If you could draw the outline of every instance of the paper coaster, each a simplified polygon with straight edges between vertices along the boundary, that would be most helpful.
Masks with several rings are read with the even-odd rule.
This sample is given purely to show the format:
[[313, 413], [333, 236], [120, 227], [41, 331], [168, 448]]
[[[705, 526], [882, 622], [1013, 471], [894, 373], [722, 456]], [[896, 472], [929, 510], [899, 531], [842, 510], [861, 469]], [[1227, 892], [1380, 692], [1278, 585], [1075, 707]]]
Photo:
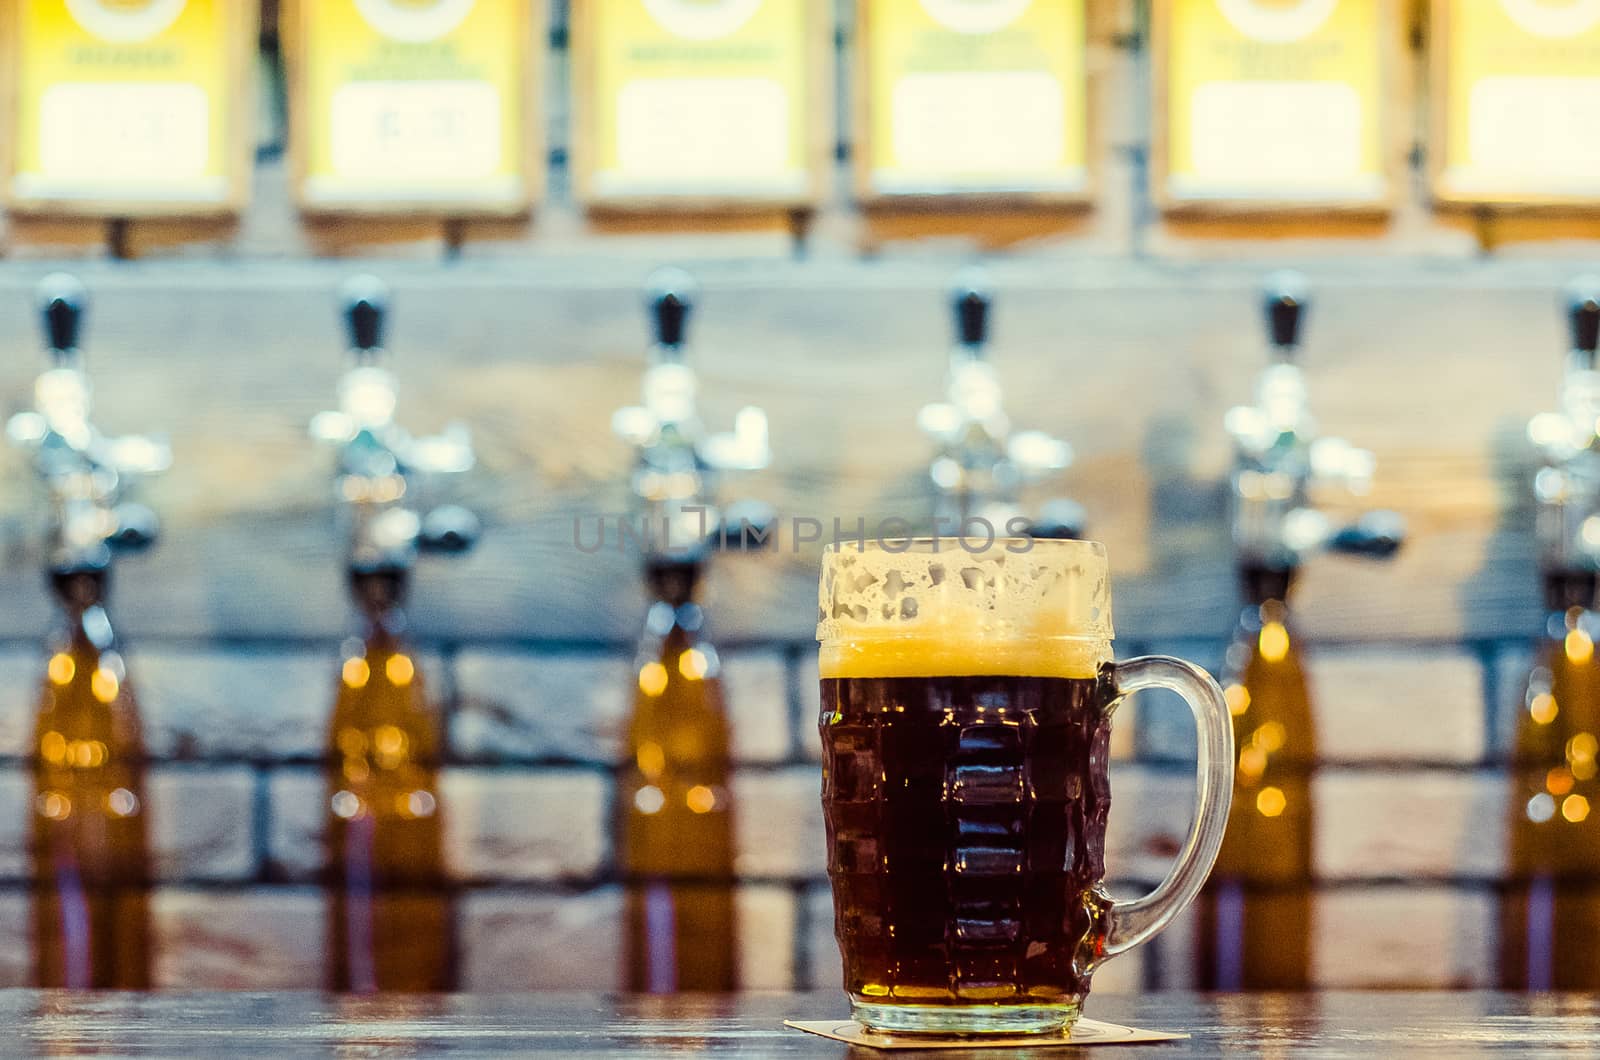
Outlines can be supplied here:
[[1156, 1042], [1186, 1039], [1190, 1035], [1137, 1029], [1080, 1017], [1068, 1034], [995, 1035], [946, 1037], [928, 1034], [902, 1034], [874, 1032], [849, 1019], [810, 1021], [786, 1020], [785, 1026], [845, 1043], [886, 1050], [907, 1049], [959, 1049], [1106, 1045]]

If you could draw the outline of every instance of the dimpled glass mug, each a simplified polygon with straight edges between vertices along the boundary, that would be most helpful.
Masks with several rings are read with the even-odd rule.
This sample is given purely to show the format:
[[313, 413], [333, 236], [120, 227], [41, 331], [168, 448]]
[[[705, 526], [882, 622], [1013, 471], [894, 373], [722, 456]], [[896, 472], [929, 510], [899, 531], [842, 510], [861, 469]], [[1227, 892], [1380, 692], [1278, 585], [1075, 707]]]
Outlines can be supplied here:
[[[1107, 551], [1097, 542], [1011, 539], [973, 553], [957, 538], [834, 544], [824, 554], [819, 603], [823, 793], [836, 926], [854, 1018], [872, 1030], [950, 1034], [1059, 1032], [1076, 1021], [1097, 963], [1149, 940], [1195, 897], [1216, 858], [1229, 808], [1233, 751], [1230, 715], [1216, 681], [1192, 664], [1161, 656], [1114, 662]], [[1107, 772], [1110, 725], [1116, 704], [1135, 690], [1168, 687], [1188, 701], [1199, 730], [1196, 822], [1166, 880], [1150, 895], [1128, 903], [1111, 899], [1102, 888], [1109, 791]]]

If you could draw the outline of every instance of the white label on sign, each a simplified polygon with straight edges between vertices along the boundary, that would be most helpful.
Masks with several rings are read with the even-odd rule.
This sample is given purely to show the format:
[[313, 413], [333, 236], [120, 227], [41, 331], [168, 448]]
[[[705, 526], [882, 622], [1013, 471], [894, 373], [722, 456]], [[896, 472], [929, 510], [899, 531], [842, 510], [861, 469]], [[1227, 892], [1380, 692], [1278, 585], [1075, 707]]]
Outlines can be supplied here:
[[898, 168], [912, 175], [948, 177], [957, 181], [1016, 178], [1037, 174], [1047, 176], [1063, 165], [1065, 152], [1065, 99], [1059, 79], [1043, 72], [917, 74], [904, 76], [894, 84], [891, 103], [892, 141]]
[[336, 90], [332, 101], [331, 126], [334, 169], [339, 178], [382, 185], [473, 181], [493, 177], [502, 161], [500, 98], [494, 86], [484, 82], [373, 82], [350, 83]]
[[1360, 96], [1352, 85], [1336, 82], [1210, 82], [1195, 89], [1190, 110], [1193, 173], [1174, 176], [1174, 192], [1246, 193], [1281, 199], [1378, 194], [1382, 182], [1361, 171], [1364, 134]]
[[693, 183], [713, 189], [732, 185], [784, 181], [795, 176], [789, 164], [790, 128], [788, 93], [779, 81], [758, 78], [642, 79], [626, 83], [617, 94], [619, 182]]
[[1467, 141], [1470, 170], [1451, 175], [1450, 185], [1464, 190], [1479, 185], [1504, 191], [1519, 189], [1546, 194], [1595, 193], [1600, 183], [1600, 78], [1544, 77], [1484, 77], [1472, 87], [1469, 99]]
[[39, 120], [41, 166], [44, 180], [93, 183], [113, 189], [120, 185], [204, 180], [210, 145], [209, 99], [204, 89], [194, 84], [60, 83], [48, 87], [41, 96]]

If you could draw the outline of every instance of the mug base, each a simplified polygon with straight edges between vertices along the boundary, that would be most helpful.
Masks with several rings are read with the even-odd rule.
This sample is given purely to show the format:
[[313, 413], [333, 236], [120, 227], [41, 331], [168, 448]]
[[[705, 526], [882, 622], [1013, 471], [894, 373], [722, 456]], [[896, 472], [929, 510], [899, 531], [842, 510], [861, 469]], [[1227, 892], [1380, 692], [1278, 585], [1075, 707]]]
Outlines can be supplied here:
[[873, 1002], [852, 998], [852, 1017], [871, 1031], [939, 1035], [989, 1035], [1059, 1033], [1071, 1027], [1081, 1013], [1081, 999], [1052, 1004], [980, 1005], [934, 1005]]

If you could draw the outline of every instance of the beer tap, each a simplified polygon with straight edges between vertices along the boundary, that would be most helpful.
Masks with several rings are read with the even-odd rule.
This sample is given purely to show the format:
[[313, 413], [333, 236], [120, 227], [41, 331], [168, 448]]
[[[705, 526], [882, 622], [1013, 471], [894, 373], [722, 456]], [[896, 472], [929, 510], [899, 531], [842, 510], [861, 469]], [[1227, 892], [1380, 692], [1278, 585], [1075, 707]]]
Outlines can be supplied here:
[[698, 559], [706, 547], [743, 547], [754, 536], [762, 539], [773, 516], [769, 507], [748, 501], [719, 506], [718, 494], [724, 474], [759, 471], [770, 463], [767, 417], [762, 409], [748, 405], [737, 412], [730, 432], [708, 432], [697, 409], [698, 379], [686, 358], [687, 325], [693, 308], [695, 283], [685, 271], [670, 268], [658, 270], [649, 281], [647, 296], [654, 334], [643, 382], [641, 404], [617, 409], [612, 422], [614, 432], [635, 448], [636, 460], [629, 479], [636, 512], [642, 523], [648, 559]]
[[1350, 525], [1336, 526], [1315, 506], [1313, 495], [1324, 487], [1340, 487], [1357, 497], [1368, 493], [1375, 466], [1374, 456], [1342, 439], [1319, 435], [1310, 411], [1306, 383], [1299, 363], [1300, 333], [1309, 298], [1305, 280], [1298, 273], [1286, 272], [1270, 277], [1264, 299], [1272, 359], [1257, 380], [1255, 405], [1235, 407], [1226, 414], [1225, 425], [1235, 443], [1236, 460], [1231, 478], [1233, 540], [1242, 566], [1284, 571], [1296, 568], [1308, 557], [1325, 550], [1384, 558], [1396, 552], [1404, 535], [1403, 521], [1395, 512], [1371, 511]]
[[1301, 331], [1309, 297], [1303, 277], [1283, 272], [1269, 279], [1264, 302], [1272, 359], [1257, 381], [1255, 405], [1231, 409], [1224, 422], [1237, 447], [1232, 484], [1232, 530], [1244, 603], [1225, 657], [1223, 684], [1233, 720], [1237, 751], [1233, 802], [1222, 851], [1197, 905], [1194, 985], [1204, 989], [1305, 989], [1310, 983], [1311, 892], [1314, 815], [1310, 784], [1318, 756], [1312, 695], [1288, 601], [1293, 575], [1308, 557], [1325, 550], [1384, 558], [1400, 547], [1404, 525], [1394, 512], [1371, 512], [1347, 526], [1337, 526], [1315, 507], [1315, 494], [1330, 485], [1365, 495], [1374, 470], [1374, 457], [1343, 440], [1320, 435], [1309, 410], [1306, 382], [1298, 363]]
[[405, 638], [404, 596], [419, 552], [465, 552], [479, 539], [477, 515], [455, 504], [424, 508], [418, 495], [426, 481], [466, 473], [475, 462], [466, 428], [456, 424], [437, 436], [414, 437], [395, 420], [398, 381], [385, 364], [383, 334], [388, 305], [387, 289], [371, 276], [348, 280], [342, 293], [352, 363], [338, 383], [339, 409], [316, 415], [311, 428], [314, 437], [338, 447], [337, 488], [349, 529], [348, 582], [363, 624], [362, 635], [346, 642], [325, 750], [326, 814], [327, 987], [337, 991], [439, 992], [455, 988], [453, 896], [442, 845], [444, 808], [439, 782], [442, 737], [439, 720]]
[[166, 470], [172, 457], [166, 443], [146, 435], [107, 436], [92, 421], [92, 392], [79, 349], [86, 298], [83, 286], [70, 275], [46, 276], [38, 292], [51, 365], [35, 379], [33, 409], [16, 415], [7, 424], [10, 440], [29, 452], [48, 499], [50, 518], [46, 571], [62, 620], [52, 642], [39, 697], [29, 758], [35, 796], [28, 802], [34, 984], [49, 987], [146, 988], [150, 985], [148, 828], [139, 709], [104, 601], [113, 555], [154, 543], [158, 521], [149, 509], [124, 499], [136, 479]]
[[919, 412], [918, 425], [938, 446], [929, 474], [935, 491], [935, 532], [965, 534], [968, 521], [984, 519], [999, 534], [1026, 533], [1037, 537], [1068, 538], [1081, 536], [1086, 516], [1081, 504], [1060, 498], [1045, 504], [1036, 518], [1025, 515], [1019, 498], [1023, 487], [1066, 469], [1074, 458], [1070, 444], [1038, 430], [1014, 430], [1003, 406], [1003, 391], [988, 355], [989, 321], [993, 299], [981, 270], [970, 269], [960, 275], [951, 293], [956, 339], [950, 354], [944, 401], [928, 404]]
[[1533, 481], [1538, 545], [1546, 614], [1543, 634], [1516, 713], [1507, 817], [1508, 879], [1500, 894], [1500, 986], [1513, 990], [1592, 990], [1600, 987], [1600, 969], [1584, 939], [1600, 903], [1600, 814], [1590, 812], [1600, 801], [1595, 733], [1600, 731], [1600, 663], [1594, 648], [1600, 629], [1595, 600], [1600, 557], [1600, 376], [1595, 359], [1600, 340], [1600, 276], [1586, 276], [1569, 286], [1565, 305], [1571, 334], [1558, 410], [1532, 417], [1527, 432], [1543, 459]]
[[704, 634], [704, 616], [693, 596], [709, 551], [766, 542], [771, 509], [750, 502], [722, 505], [717, 496], [724, 474], [762, 469], [770, 462], [766, 415], [754, 406], [738, 411], [731, 432], [709, 434], [697, 413], [697, 378], [685, 359], [686, 328], [693, 301], [693, 282], [679, 270], [661, 270], [651, 278], [648, 306], [655, 332], [640, 405], [619, 410], [612, 419], [615, 432], [636, 449], [631, 481], [636, 513], [642, 517], [645, 579], [651, 600], [636, 653], [633, 709], [627, 724], [616, 801], [619, 869], [624, 879], [626, 899], [622, 961], [627, 989], [656, 993], [735, 990], [739, 987], [730, 730], [718, 653]]
[[32, 454], [34, 468], [47, 493], [51, 515], [48, 565], [57, 574], [108, 569], [114, 551], [135, 550], [154, 543], [159, 522], [150, 508], [122, 499], [138, 477], [156, 474], [171, 466], [171, 450], [164, 441], [149, 435], [104, 436], [92, 423], [92, 386], [83, 366], [79, 342], [87, 295], [80, 281], [67, 274], [51, 274], [41, 282], [38, 294], [51, 365], [34, 381], [34, 409], [13, 415], [7, 427], [10, 440]]
[[347, 281], [342, 294], [352, 362], [338, 383], [339, 409], [316, 414], [311, 425], [312, 436], [338, 448], [337, 492], [350, 523], [350, 566], [352, 571], [409, 571], [419, 552], [459, 553], [472, 548], [481, 533], [481, 522], [471, 510], [450, 503], [422, 511], [415, 494], [424, 483], [469, 471], [476, 461], [466, 427], [454, 423], [437, 435], [415, 437], [395, 420], [399, 382], [387, 365], [383, 342], [389, 296], [386, 287], [374, 277], [362, 275]]

